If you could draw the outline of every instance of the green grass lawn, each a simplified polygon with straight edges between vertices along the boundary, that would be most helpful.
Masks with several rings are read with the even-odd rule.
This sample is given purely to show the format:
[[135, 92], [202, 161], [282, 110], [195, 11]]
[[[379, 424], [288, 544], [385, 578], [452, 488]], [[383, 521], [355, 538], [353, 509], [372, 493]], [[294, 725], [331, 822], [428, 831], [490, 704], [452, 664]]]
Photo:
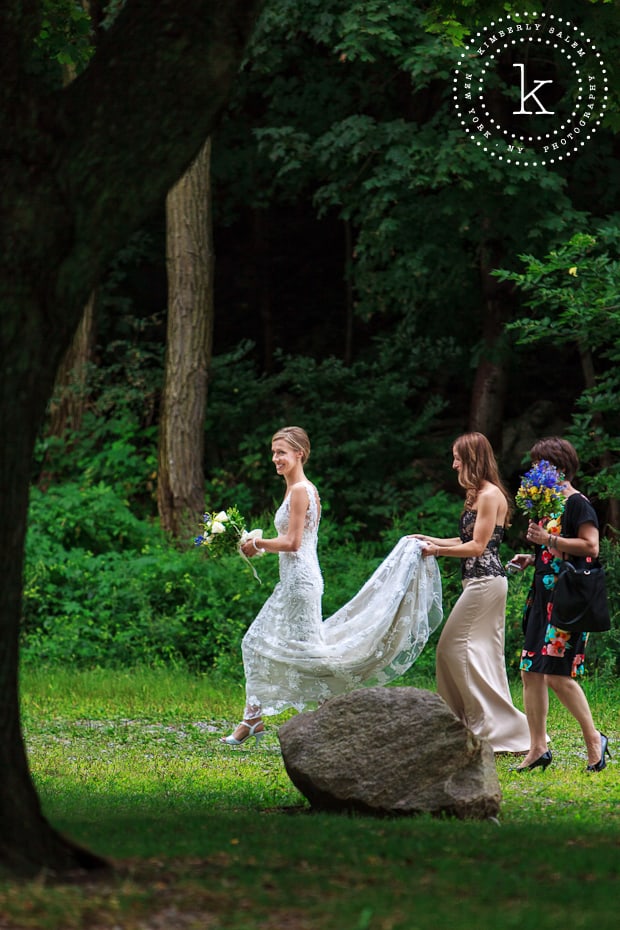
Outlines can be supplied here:
[[[32, 771], [48, 818], [65, 833], [114, 862], [114, 876], [86, 883], [52, 885], [44, 880], [0, 884], [0, 928], [163, 930], [244, 930], [249, 927], [270, 930], [441, 930], [445, 928], [595, 928], [601, 930], [618, 926], [616, 899], [620, 856], [620, 783], [616, 755], [620, 753], [619, 687], [588, 682], [586, 686], [597, 724], [609, 735], [613, 759], [604, 772], [587, 777], [585, 751], [576, 725], [552, 698], [549, 726], [555, 763], [547, 770], [519, 776], [509, 771], [517, 760], [508, 756], [496, 759], [503, 795], [500, 824], [419, 818], [389, 819], [312, 814], [284, 771], [273, 720], [259, 748], [228, 749], [217, 742], [237, 722], [243, 689], [171, 671], [69, 673], [44, 671], [25, 673], [22, 686], [24, 727]], [[407, 683], [434, 688], [411, 675]]]

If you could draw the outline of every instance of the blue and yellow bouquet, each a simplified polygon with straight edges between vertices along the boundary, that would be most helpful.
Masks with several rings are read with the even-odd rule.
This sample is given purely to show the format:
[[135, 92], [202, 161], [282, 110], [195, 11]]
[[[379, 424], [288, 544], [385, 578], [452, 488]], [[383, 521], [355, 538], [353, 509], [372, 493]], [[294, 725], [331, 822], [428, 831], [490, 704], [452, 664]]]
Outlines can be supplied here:
[[566, 502], [566, 498], [562, 490], [563, 474], [546, 460], [541, 460], [534, 465], [522, 478], [520, 486], [515, 498], [517, 507], [528, 516], [530, 520], [537, 522], [548, 519], [557, 519], [562, 515]]

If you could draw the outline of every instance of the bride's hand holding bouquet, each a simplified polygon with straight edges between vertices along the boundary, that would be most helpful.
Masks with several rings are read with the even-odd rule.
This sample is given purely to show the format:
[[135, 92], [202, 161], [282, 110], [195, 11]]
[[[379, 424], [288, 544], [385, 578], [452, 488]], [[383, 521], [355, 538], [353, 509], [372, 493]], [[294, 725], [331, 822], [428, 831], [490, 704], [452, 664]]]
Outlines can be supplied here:
[[248, 531], [244, 530], [240, 538], [239, 547], [242, 554], [248, 558], [253, 558], [265, 555], [265, 550], [256, 544], [256, 540], [262, 539], [263, 532], [261, 528]]

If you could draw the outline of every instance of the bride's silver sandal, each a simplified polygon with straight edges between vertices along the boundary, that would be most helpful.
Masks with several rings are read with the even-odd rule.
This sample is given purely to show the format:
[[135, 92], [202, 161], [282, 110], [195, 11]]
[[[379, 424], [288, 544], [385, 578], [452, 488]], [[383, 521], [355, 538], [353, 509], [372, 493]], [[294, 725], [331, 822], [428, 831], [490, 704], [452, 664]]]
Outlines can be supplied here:
[[[219, 742], [232, 746], [239, 746], [246, 742], [250, 737], [254, 736], [257, 748], [261, 738], [265, 735], [264, 725], [262, 719], [252, 726], [244, 721], [242, 721], [236, 726], [244, 726], [248, 728], [248, 732], [246, 736], [241, 739], [235, 739], [234, 734], [221, 738]], [[262, 725], [263, 729], [259, 731], [256, 728]]]

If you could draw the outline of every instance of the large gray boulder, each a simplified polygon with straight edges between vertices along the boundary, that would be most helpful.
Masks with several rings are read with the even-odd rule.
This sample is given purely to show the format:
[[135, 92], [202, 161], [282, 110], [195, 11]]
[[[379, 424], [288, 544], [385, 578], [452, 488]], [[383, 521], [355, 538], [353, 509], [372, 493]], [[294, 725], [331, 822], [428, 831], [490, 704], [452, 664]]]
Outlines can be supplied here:
[[291, 718], [280, 728], [278, 733], [286, 769], [291, 780], [316, 810], [354, 811], [378, 815], [413, 815], [423, 813], [478, 819], [496, 818], [502, 801], [492, 745], [476, 736], [460, 722], [440, 696], [429, 691], [406, 687], [379, 687], [359, 690], [331, 699], [314, 712], [303, 713]]

